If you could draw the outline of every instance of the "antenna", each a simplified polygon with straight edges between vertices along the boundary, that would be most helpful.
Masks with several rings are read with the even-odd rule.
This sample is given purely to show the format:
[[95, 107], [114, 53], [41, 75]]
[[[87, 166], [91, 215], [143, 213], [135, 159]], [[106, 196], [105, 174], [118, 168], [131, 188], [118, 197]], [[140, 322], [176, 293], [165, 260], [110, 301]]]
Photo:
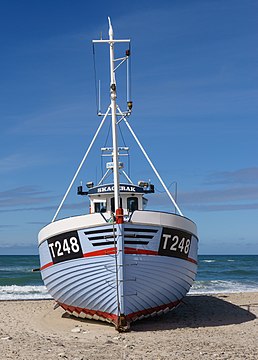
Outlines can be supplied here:
[[131, 64], [130, 60], [131, 50], [131, 45], [129, 42], [129, 49], [126, 50], [126, 86], [127, 90], [126, 88], [127, 103], [128, 109], [130, 112], [132, 109], [132, 105], [133, 105], [131, 97]]
[[113, 30], [110, 17], [108, 17], [109, 27], [109, 33], [110, 39], [113, 39]]
[[98, 115], [101, 115], [101, 82], [99, 79], [98, 84]]

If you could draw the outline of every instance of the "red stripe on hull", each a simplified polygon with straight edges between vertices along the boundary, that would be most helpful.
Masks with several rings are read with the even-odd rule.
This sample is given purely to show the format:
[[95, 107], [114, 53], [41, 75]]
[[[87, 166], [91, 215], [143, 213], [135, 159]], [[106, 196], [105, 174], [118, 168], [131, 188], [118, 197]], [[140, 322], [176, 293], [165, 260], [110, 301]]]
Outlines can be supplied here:
[[[156, 256], [158, 255], [158, 251], [143, 249], [127, 247], [124, 248], [124, 253], [126, 254], [130, 254], [149, 255]], [[114, 254], [118, 253], [116, 248], [106, 248], [108, 249], [104, 249], [86, 253], [83, 254], [83, 257], [86, 257], [102, 256]], [[41, 267], [40, 269], [41, 271], [55, 264], [53, 262], [49, 262]], [[184, 259], [184, 260], [197, 264], [197, 261], [191, 258], [187, 258], [189, 259]]]
[[[110, 313], [100, 311], [96, 310], [92, 310], [84, 308], [76, 307], [70, 305], [62, 304], [64, 303], [59, 303], [60, 306], [66, 311], [70, 313], [76, 312], [80, 318], [81, 313], [92, 316], [96, 315], [105, 319], [107, 319], [117, 326], [119, 321], [119, 317], [117, 315]], [[138, 317], [150, 315], [155, 312], [163, 311], [168, 308], [171, 310], [176, 307], [181, 303], [181, 300], [177, 300], [177, 301], [155, 307], [142, 310], [126, 315], [124, 317], [128, 325], [132, 322], [140, 318]]]
[[[158, 254], [159, 256], [158, 251], [150, 250], [135, 248], [125, 247], [124, 249], [124, 253], [127, 254], [135, 254], [152, 255], [157, 256]], [[186, 258], [188, 259], [182, 259], [191, 262], [195, 264], [197, 264], [197, 261], [191, 258]]]
[[[91, 252], [83, 254], [83, 257], [87, 257], [102, 256], [107, 255], [116, 254], [117, 251], [116, 248], [107, 248], [109, 249], [105, 249]], [[41, 267], [40, 270], [43, 270], [55, 264], [53, 262], [49, 262]]]
[[136, 312], [126, 315], [126, 319], [130, 320], [136, 319], [143, 315], [145, 316], [148, 315], [152, 314], [154, 312], [158, 312], [167, 308], [172, 309], [180, 304], [181, 300], [177, 300], [177, 301], [166, 304], [159, 306], [151, 308], [146, 309]]
[[104, 249], [91, 252], [85, 253], [84, 252], [83, 257], [87, 257], [100, 256], [114, 254], [118, 253], [117, 252], [116, 248], [106, 248], [108, 249]]
[[150, 250], [135, 248], [125, 247], [124, 249], [124, 253], [127, 254], [136, 254], [153, 255], [158, 255], [158, 251]]
[[44, 269], [49, 267], [53, 265], [55, 263], [52, 262], [50, 262], [44, 265], [40, 268], [40, 271], [44, 270]]
[[191, 262], [197, 265], [198, 263], [195, 259], [189, 258], [188, 257], [187, 261]]
[[58, 304], [65, 310], [71, 313], [75, 312], [79, 315], [81, 313], [92, 316], [97, 315], [104, 318], [104, 319], [108, 319], [112, 321], [115, 325], [117, 322], [118, 316], [114, 314], [100, 311], [96, 310], [92, 310], [84, 308], [76, 307], [68, 305], [61, 303]]

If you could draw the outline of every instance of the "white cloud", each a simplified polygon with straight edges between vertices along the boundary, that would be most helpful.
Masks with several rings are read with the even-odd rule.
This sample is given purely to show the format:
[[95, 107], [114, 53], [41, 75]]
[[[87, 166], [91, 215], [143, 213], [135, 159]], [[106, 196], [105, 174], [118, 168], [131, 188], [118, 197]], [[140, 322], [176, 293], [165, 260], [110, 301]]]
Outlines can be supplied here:
[[[178, 192], [178, 203], [180, 207], [194, 211], [212, 211], [257, 210], [258, 208], [258, 167], [251, 167], [225, 172], [218, 172], [210, 175], [202, 188], [191, 191]], [[167, 195], [164, 193], [156, 193], [150, 203], [154, 206], [164, 206], [169, 207], [169, 201]]]
[[258, 182], [258, 167], [250, 167], [248, 168], [244, 168], [233, 171], [227, 171], [214, 173], [209, 175], [207, 180], [204, 184], [227, 184], [231, 183], [240, 184], [257, 184]]
[[39, 161], [38, 160], [35, 155], [28, 155], [17, 153], [15, 154], [10, 154], [0, 159], [0, 173], [3, 173], [15, 171], [20, 169], [24, 169], [33, 166], [37, 165]]
[[[24, 186], [20, 187], [14, 188], [0, 192], [0, 209], [5, 212], [7, 207], [7, 209], [18, 207], [27, 207], [33, 205], [31, 204], [36, 204], [49, 203], [51, 200], [56, 199], [56, 196], [51, 195], [50, 192], [44, 191], [39, 191], [37, 187], [33, 186]], [[21, 211], [21, 209], [16, 209], [17, 211]], [[14, 209], [11, 210], [14, 211]]]

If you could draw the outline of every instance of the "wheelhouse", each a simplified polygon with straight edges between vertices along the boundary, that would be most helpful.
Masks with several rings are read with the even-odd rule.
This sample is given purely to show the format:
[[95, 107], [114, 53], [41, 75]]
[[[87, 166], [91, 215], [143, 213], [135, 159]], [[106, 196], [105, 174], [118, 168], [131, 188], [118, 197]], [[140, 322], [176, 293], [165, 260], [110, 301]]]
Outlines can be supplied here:
[[[120, 184], [120, 199], [119, 197], [120, 206], [123, 210], [124, 215], [128, 215], [132, 214], [136, 210], [144, 210], [147, 204], [148, 200], [144, 195], [148, 193], [154, 193], [154, 185], [144, 182], [139, 182], [138, 185], [130, 184]], [[78, 187], [78, 195], [88, 195], [90, 202], [90, 213], [107, 213], [110, 217], [115, 211], [114, 186], [113, 184], [108, 184], [95, 186], [90, 182], [90, 187], [87, 192], [82, 191], [82, 186]]]

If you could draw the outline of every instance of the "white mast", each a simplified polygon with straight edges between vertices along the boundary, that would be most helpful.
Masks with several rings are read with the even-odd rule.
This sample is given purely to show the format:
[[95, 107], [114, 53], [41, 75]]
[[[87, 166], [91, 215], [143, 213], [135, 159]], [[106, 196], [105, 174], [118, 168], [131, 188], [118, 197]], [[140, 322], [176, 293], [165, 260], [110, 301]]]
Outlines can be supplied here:
[[116, 94], [116, 87], [115, 70], [119, 65], [115, 68], [114, 45], [116, 43], [128, 43], [131, 41], [128, 39], [124, 39], [114, 40], [113, 30], [110, 18], [108, 16], [109, 28], [109, 39], [107, 40], [102, 39], [98, 40], [93, 40], [93, 43], [108, 43], [110, 48], [110, 96], [111, 102], [110, 106], [112, 119], [112, 140], [113, 150], [112, 154], [113, 160], [113, 165], [114, 187], [115, 209], [116, 211], [119, 207], [119, 170], [118, 153], [117, 130], [117, 123], [116, 112], [117, 108], [116, 99], [117, 95]]
[[112, 132], [113, 154], [112, 152], [113, 160], [113, 166], [114, 188], [115, 211], [119, 208], [119, 179], [118, 156], [117, 133], [116, 107], [116, 83], [114, 67], [114, 49], [113, 30], [110, 18], [108, 17], [109, 24], [110, 56], [110, 95], [111, 103], [110, 108], [111, 106], [112, 124]]

